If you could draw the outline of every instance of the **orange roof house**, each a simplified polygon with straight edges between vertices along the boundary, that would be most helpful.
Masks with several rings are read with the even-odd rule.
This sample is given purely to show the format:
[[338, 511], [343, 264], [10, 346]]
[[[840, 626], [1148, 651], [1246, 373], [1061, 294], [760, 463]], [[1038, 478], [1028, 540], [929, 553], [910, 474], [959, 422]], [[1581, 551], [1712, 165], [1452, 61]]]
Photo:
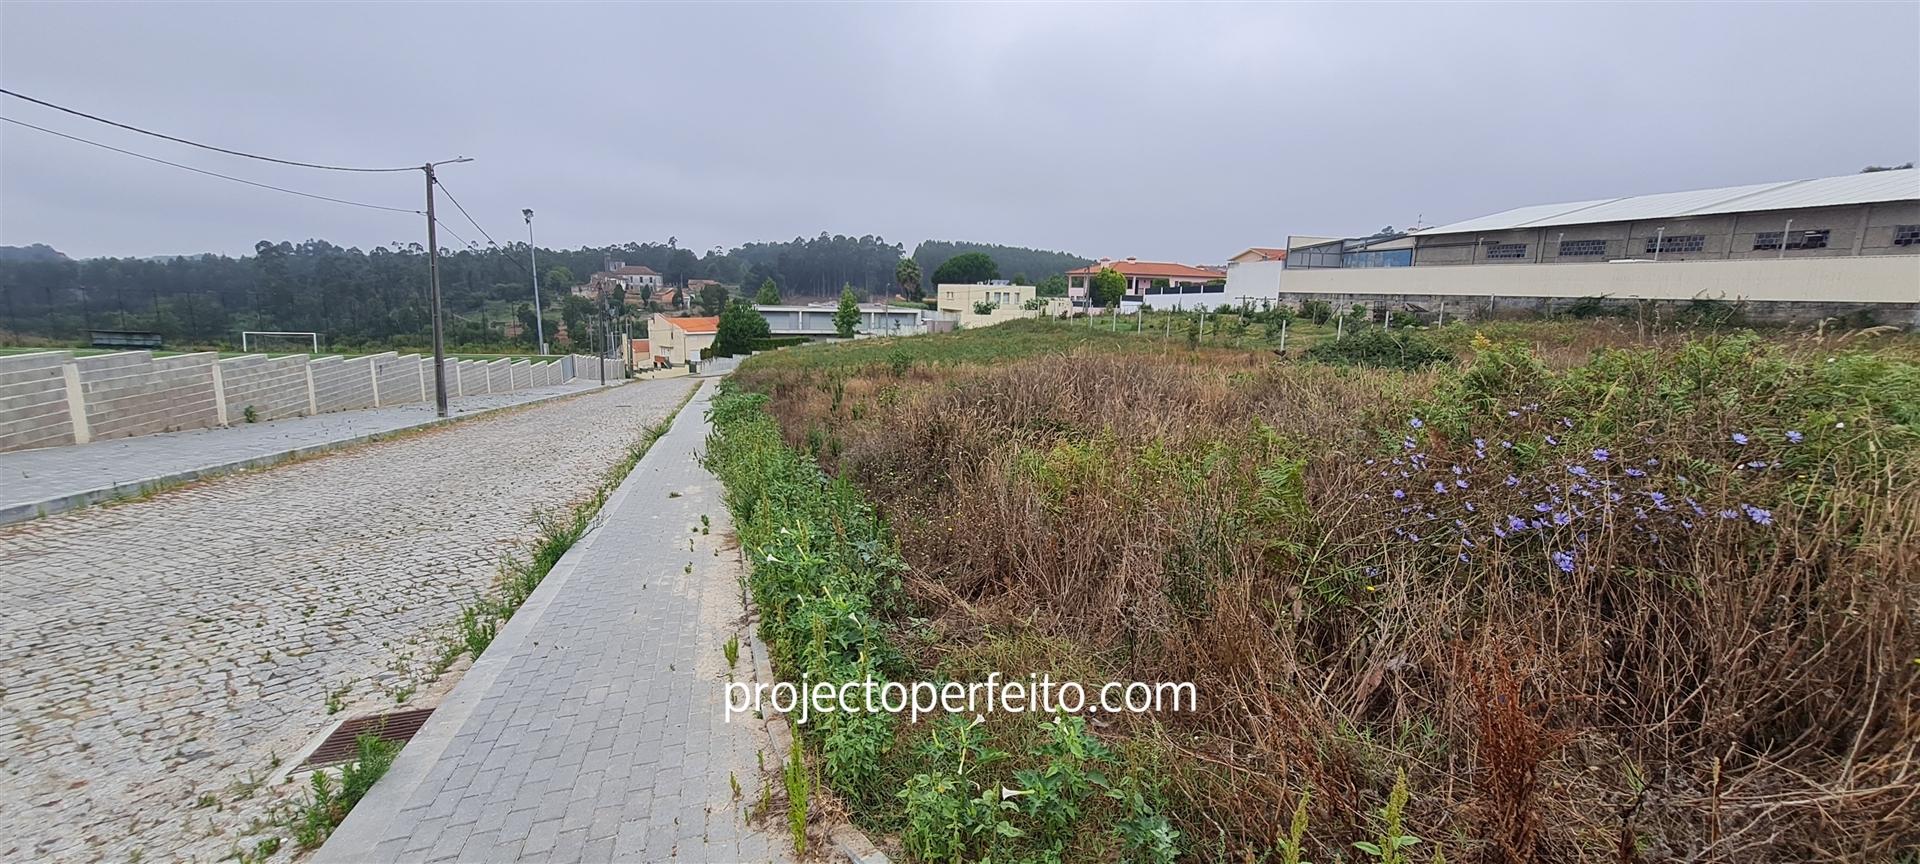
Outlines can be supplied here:
[[651, 352], [657, 366], [675, 366], [705, 359], [717, 336], [719, 319], [715, 317], [673, 317], [664, 313], [655, 313], [649, 320], [648, 332]]
[[1234, 256], [1229, 260], [1229, 264], [1251, 263], [1263, 261], [1284, 261], [1288, 252], [1285, 248], [1263, 247], [1252, 247]]
[[1089, 280], [1103, 269], [1111, 269], [1126, 277], [1127, 283], [1122, 305], [1143, 302], [1160, 305], [1147, 297], [1165, 294], [1218, 294], [1224, 292], [1224, 273], [1216, 270], [1170, 262], [1143, 261], [1132, 257], [1118, 260], [1104, 258], [1092, 265], [1067, 271], [1068, 297], [1081, 305], [1087, 302]]
[[695, 334], [708, 334], [717, 333], [719, 317], [671, 317], [661, 316], [666, 323], [678, 328], [685, 332]]

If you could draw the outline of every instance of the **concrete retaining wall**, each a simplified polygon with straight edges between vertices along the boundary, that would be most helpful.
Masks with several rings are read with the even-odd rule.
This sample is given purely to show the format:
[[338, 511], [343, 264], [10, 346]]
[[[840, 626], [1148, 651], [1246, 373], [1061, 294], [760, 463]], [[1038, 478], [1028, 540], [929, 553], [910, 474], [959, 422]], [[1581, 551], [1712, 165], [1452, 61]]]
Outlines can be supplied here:
[[400, 356], [389, 353], [375, 356], [373, 360], [377, 387], [377, 406], [383, 406], [413, 403], [423, 401], [427, 398], [425, 390], [422, 386], [422, 364], [420, 355], [412, 354]]
[[243, 422], [248, 408], [252, 408], [257, 421], [309, 414], [313, 409], [308, 377], [308, 358], [302, 354], [269, 359], [264, 354], [219, 360], [222, 387], [227, 423]]
[[75, 359], [88, 434], [92, 440], [218, 426], [224, 412], [214, 388], [215, 353], [192, 354], [156, 359], [148, 352], [138, 351]]
[[322, 413], [369, 408], [375, 405], [371, 357], [342, 358], [335, 356], [315, 359], [310, 365], [313, 378], [313, 387], [317, 410]]
[[72, 358], [70, 352], [44, 352], [0, 357], [0, 451], [64, 445], [75, 443], [68, 399], [66, 367]]
[[[75, 358], [69, 351], [0, 356], [0, 451], [87, 443], [92, 440], [242, 423], [250, 407], [255, 421], [391, 405], [413, 404], [433, 400], [434, 368], [431, 358], [391, 353], [353, 358], [249, 355], [221, 360], [212, 352], [156, 358], [144, 350]], [[562, 362], [447, 360], [444, 369], [449, 397], [473, 396], [560, 384], [568, 380]], [[609, 380], [619, 376], [614, 366], [608, 367]]]
[[485, 361], [469, 360], [462, 360], [458, 363], [461, 379], [462, 395], [478, 395], [490, 392], [488, 385], [486, 365]]

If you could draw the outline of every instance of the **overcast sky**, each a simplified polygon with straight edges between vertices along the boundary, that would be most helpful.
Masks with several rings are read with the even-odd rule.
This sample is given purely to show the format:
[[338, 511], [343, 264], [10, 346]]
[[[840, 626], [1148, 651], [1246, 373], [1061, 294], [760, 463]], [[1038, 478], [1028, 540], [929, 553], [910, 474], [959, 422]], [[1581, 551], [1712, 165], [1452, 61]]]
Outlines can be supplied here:
[[[1218, 263], [1247, 246], [1280, 244], [1288, 234], [1361, 234], [1386, 225], [1435, 224], [1526, 204], [1841, 174], [1920, 157], [1920, 3], [1785, 5], [821, 5], [44, 5], [0, 3], [0, 80], [8, 89], [185, 138], [304, 161], [382, 166], [468, 155], [477, 161], [441, 169], [446, 186], [497, 240], [525, 239], [519, 208], [534, 207], [542, 246], [577, 246], [674, 238], [695, 250], [830, 231], [912, 244], [930, 238], [997, 242], [1108, 256]], [[0, 244], [46, 243], [75, 256], [249, 251], [256, 240], [318, 238], [359, 247], [424, 240], [424, 220], [247, 188], [0, 123]], [[355, 175], [281, 167], [202, 152], [0, 97], [0, 114], [187, 164], [305, 191], [414, 209], [424, 196], [418, 174]], [[443, 220], [470, 240], [476, 233], [443, 202]]]

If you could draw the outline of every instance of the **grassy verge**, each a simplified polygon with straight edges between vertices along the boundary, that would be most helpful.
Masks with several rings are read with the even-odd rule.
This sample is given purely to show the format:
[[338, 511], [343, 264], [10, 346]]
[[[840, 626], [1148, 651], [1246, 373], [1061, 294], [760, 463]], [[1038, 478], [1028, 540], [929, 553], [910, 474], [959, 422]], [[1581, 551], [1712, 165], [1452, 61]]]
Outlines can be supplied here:
[[[795, 848], [805, 849], [810, 788], [816, 771], [866, 826], [898, 832], [908, 851], [927, 860], [1173, 860], [1180, 838], [1161, 811], [1158, 790], [1146, 770], [1130, 770], [1075, 717], [986, 721], [953, 715], [913, 727], [886, 713], [830, 713], [795, 731], [800, 745], [783, 771]], [[899, 575], [905, 568], [890, 530], [858, 490], [844, 481], [829, 479], [808, 455], [785, 444], [762, 396], [728, 391], [714, 402], [707, 464], [721, 480], [751, 572], [747, 583], [776, 672], [785, 680], [837, 685], [848, 682], [944, 679], [942, 672], [913, 665], [895, 646], [879, 616], [905, 611]], [[1084, 830], [1082, 818], [1111, 825], [1108, 831]], [[800, 758], [804, 747], [816, 755], [811, 767]], [[1022, 745], [1017, 751], [999, 749], [1014, 738]]]
[[[1328, 364], [1087, 330], [1082, 323], [1024, 322], [945, 336], [793, 349], [742, 364], [726, 411], [716, 405], [714, 455], [768, 604], [812, 611], [767, 635], [784, 677], [810, 673], [814, 646], [845, 647], [834, 663], [871, 663], [890, 676], [969, 681], [1047, 672], [1057, 680], [1194, 681], [1201, 711], [1046, 728], [1016, 719], [895, 726], [831, 746], [821, 730], [806, 730], [829, 781], [864, 825], [896, 833], [920, 860], [1106, 860], [1156, 858], [1151, 815], [1163, 815], [1189, 861], [1403, 861], [1410, 855], [1484, 861], [1890, 860], [1920, 832], [1910, 801], [1920, 717], [1908, 695], [1920, 684], [1920, 532], [1920, 368], [1903, 347], [1852, 335], [1718, 333], [1641, 339], [1632, 327], [1578, 324], [1429, 331], [1456, 359], [1415, 365], [1361, 351]], [[1056, 810], [990, 796], [1095, 772], [1108, 783]], [[858, 594], [860, 615], [814, 625], [828, 608]], [[1129, 777], [1141, 808], [1108, 794]]]

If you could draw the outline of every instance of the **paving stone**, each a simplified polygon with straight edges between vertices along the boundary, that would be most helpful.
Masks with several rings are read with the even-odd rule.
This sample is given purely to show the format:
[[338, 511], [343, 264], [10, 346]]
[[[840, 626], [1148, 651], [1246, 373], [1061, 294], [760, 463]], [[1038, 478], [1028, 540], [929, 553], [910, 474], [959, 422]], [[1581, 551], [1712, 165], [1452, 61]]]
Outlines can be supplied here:
[[[217, 861], [250, 840], [246, 826], [304, 791], [294, 782], [247, 791], [338, 719], [396, 707], [376, 682], [399, 682], [425, 669], [433, 640], [452, 631], [460, 607], [492, 583], [501, 554], [531, 535], [530, 513], [566, 505], [623, 455], [623, 448], [687, 394], [688, 381], [642, 381], [518, 411], [505, 412], [261, 471], [230, 475], [124, 504], [86, 508], [0, 529], [0, 690], [8, 714], [0, 759], [0, 860], [114, 860]], [[474, 729], [472, 742], [501, 750], [477, 751], [470, 767], [450, 774], [472, 789], [512, 798], [530, 762], [495, 729]], [[134, 438], [60, 449], [98, 454], [145, 439]], [[328, 714], [327, 694], [344, 686], [346, 711]], [[13, 457], [50, 451], [0, 454], [0, 470], [23, 464]], [[16, 476], [0, 473], [0, 490], [14, 495]], [[498, 826], [464, 818], [468, 832]], [[203, 793], [222, 806], [195, 807]]]
[[[506, 844], [480, 857], [561, 861], [791, 861], [784, 839], [743, 823], [740, 807], [761, 793], [757, 754], [768, 747], [764, 724], [749, 719], [727, 724], [723, 701], [727, 675], [751, 681], [751, 663], [729, 670], [720, 647], [730, 634], [751, 640], [741, 619], [737, 554], [716, 555], [730, 526], [717, 482], [695, 459], [707, 431], [703, 414], [710, 386], [684, 410], [603, 511], [603, 522], [576, 545], [487, 652], [488, 674], [464, 678], [443, 709], [420, 734], [436, 744], [403, 750], [395, 766], [313, 860], [317, 863], [397, 860], [378, 854], [393, 839], [433, 828], [435, 848], [475, 849], [469, 838], [484, 832]], [[712, 533], [688, 538], [703, 514], [711, 521]]]

